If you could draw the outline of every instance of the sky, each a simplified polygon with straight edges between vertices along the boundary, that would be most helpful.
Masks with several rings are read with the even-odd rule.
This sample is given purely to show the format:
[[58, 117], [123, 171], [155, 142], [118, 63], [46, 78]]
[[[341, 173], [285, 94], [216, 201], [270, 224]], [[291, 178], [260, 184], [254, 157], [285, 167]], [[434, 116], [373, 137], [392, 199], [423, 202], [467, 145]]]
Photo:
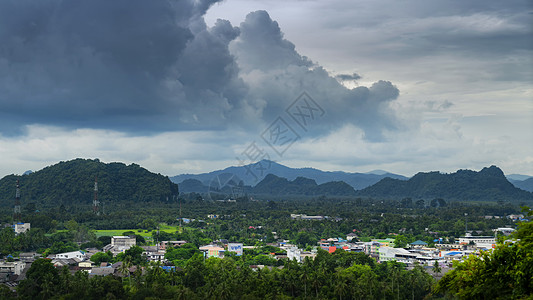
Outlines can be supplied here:
[[496, 164], [507, 174], [533, 174], [533, 4], [530, 0], [442, 1], [396, 0], [315, 1], [193, 0], [92, 0], [5, 0], [0, 4], [0, 176], [39, 170], [49, 165], [76, 158], [97, 158], [104, 162], [136, 163], [154, 172], [170, 176], [186, 173], [200, 173], [269, 159], [291, 167], [312, 167], [328, 171], [365, 172], [378, 169], [409, 176], [422, 171], [454, 172], [459, 169], [479, 169]]

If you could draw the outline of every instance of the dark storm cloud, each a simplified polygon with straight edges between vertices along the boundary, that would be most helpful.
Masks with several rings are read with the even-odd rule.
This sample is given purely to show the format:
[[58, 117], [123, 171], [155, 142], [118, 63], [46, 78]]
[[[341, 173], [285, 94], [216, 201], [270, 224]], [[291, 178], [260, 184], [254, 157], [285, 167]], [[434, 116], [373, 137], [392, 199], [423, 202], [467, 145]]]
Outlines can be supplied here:
[[203, 16], [210, 5], [218, 1], [161, 1], [131, 0], [109, 1], [105, 0], [85, 1], [34, 0], [30, 1], [0, 1], [0, 111], [0, 133], [5, 134], [29, 124], [43, 124], [76, 128], [103, 128], [140, 134], [163, 131], [198, 129], [226, 129], [234, 126], [253, 131], [279, 116], [302, 91], [306, 91], [324, 106], [326, 116], [313, 132], [320, 134], [348, 123], [354, 124], [364, 129], [368, 139], [380, 139], [383, 131], [396, 128], [399, 124], [388, 104], [398, 96], [399, 90], [389, 82], [380, 81], [369, 87], [360, 87], [350, 90], [341, 85], [321, 67], [314, 64], [295, 50], [295, 45], [285, 39], [277, 23], [264, 11], [250, 13], [240, 27], [233, 27], [228, 21], [218, 20], [213, 27], [206, 27]]
[[[241, 34], [230, 46], [236, 56], [239, 66], [243, 72], [243, 76], [250, 86], [250, 94], [255, 98], [265, 100], [268, 104], [263, 111], [264, 118], [271, 121], [284, 110], [301, 92], [305, 91], [321, 105], [326, 112], [324, 118], [312, 124], [310, 133], [320, 134], [337, 128], [345, 124], [353, 124], [363, 129], [368, 140], [381, 140], [384, 130], [393, 130], [401, 126], [389, 104], [398, 97], [399, 91], [392, 83], [385, 81], [378, 81], [368, 88], [363, 86], [352, 89], [346, 88], [321, 67], [315, 65], [305, 57], [301, 56], [296, 52], [293, 44], [284, 39], [277, 22], [273, 21], [265, 11], [258, 11], [249, 14], [241, 25]], [[352, 78], [358, 74], [352, 74]]]
[[[228, 87], [239, 86], [233, 61], [226, 46], [239, 32], [222, 22], [210, 30], [205, 27], [202, 16], [213, 1], [105, 1], [40, 1], [0, 1], [0, 38], [3, 42], [0, 48], [0, 107], [2, 123], [16, 124], [39, 123], [80, 127], [113, 128], [130, 131], [172, 130], [178, 126], [208, 127], [221, 120], [214, 117], [212, 122], [202, 122], [203, 113], [193, 118], [197, 103], [222, 107], [221, 115], [230, 111], [231, 106], [223, 107], [228, 101], [225, 92]], [[232, 99], [242, 99], [239, 88], [229, 92]]]

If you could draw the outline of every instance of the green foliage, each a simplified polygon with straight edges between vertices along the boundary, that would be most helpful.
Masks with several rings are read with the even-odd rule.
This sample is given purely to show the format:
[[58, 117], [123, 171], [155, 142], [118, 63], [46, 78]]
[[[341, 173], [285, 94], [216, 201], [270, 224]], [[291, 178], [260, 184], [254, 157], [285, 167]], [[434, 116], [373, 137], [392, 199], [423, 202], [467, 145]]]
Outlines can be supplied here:
[[173, 262], [177, 265], [182, 265], [184, 264], [180, 262], [187, 260], [191, 258], [196, 254], [200, 252], [197, 247], [193, 244], [189, 243], [187, 243], [179, 247], [172, 247], [166, 250], [165, 256], [165, 260], [166, 259]]
[[56, 206], [60, 203], [64, 204], [63, 211], [57, 217], [67, 217], [66, 208], [70, 205], [83, 203], [89, 206], [92, 202], [95, 176], [98, 178], [99, 199], [104, 203], [130, 201], [148, 202], [159, 201], [167, 202], [179, 194], [177, 185], [171, 182], [167, 177], [153, 173], [135, 164], [127, 165], [120, 163], [102, 163], [97, 160], [77, 159], [59, 163], [28, 175], [19, 176], [11, 175], [0, 179], [0, 204], [8, 205], [7, 199], [13, 199], [14, 188], [17, 180], [20, 182], [22, 201], [39, 203], [43, 206], [36, 205], [39, 210], [48, 207]]
[[479, 257], [475, 256], [471, 256], [463, 262], [457, 264], [453, 270], [445, 274], [443, 278], [439, 281], [435, 290], [435, 294], [451, 294], [463, 299], [480, 299], [484, 298], [497, 299], [520, 299], [533, 296], [533, 245], [532, 241], [533, 231], [532, 221], [521, 223], [515, 236], [521, 240], [505, 244], [498, 244], [494, 250], [485, 252]]
[[[282, 268], [273, 267], [254, 270], [242, 265], [239, 257], [215, 258], [204, 259], [201, 253], [196, 253], [180, 268], [165, 271], [156, 263], [148, 265], [144, 272], [123, 273], [127, 276], [122, 279], [111, 276], [89, 278], [86, 272], [77, 272], [72, 276], [66, 268], [59, 272], [46, 260], [38, 260], [28, 273], [27, 279], [23, 280], [17, 289], [20, 299], [215, 299], [331, 299], [335, 298], [352, 299], [422, 299], [428, 295], [433, 281], [420, 266], [408, 271], [402, 264], [391, 262], [378, 265], [369, 257], [355, 253], [338, 252], [332, 255], [322, 250], [314, 260], [307, 259], [301, 264], [294, 261], [285, 261]], [[123, 264], [125, 270], [132, 264], [126, 259]], [[0, 290], [0, 295], [6, 294], [11, 295], [6, 291]]]
[[[357, 192], [357, 195], [368, 197], [392, 199], [396, 199], [423, 198], [429, 200], [438, 197], [435, 201], [430, 203], [434, 207], [442, 207], [448, 205], [443, 199], [449, 200], [470, 201], [508, 201], [516, 203], [520, 201], [533, 201], [533, 193], [525, 191], [515, 187], [506, 178], [501, 170], [495, 165], [477, 172], [469, 170], [459, 170], [455, 173], [445, 174], [437, 172], [419, 173], [408, 180], [402, 180], [389, 178], [385, 178], [375, 184]], [[409, 205], [409, 201], [406, 200], [402, 205]]]
[[90, 259], [92, 261], [97, 265], [99, 265], [103, 262], [112, 262], [113, 260], [113, 255], [112, 253], [108, 251], [109, 252], [98, 252], [92, 255]]

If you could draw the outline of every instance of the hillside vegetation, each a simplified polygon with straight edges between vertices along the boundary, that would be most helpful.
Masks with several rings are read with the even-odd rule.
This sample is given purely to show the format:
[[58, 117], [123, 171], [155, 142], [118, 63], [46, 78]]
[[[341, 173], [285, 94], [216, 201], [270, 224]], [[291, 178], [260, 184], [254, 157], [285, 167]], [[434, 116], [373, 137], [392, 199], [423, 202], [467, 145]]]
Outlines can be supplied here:
[[502, 170], [495, 166], [491, 166], [478, 172], [469, 170], [459, 170], [455, 173], [445, 174], [439, 172], [419, 173], [406, 181], [388, 178], [383, 179], [379, 182], [358, 192], [358, 196], [394, 199], [407, 198], [405, 197], [426, 199], [441, 198], [449, 200], [471, 201], [507, 201], [516, 202], [533, 200], [533, 193], [525, 191], [515, 187], [506, 178]]
[[98, 160], [75, 159], [50, 166], [36, 172], [22, 176], [10, 175], [0, 179], [0, 200], [3, 205], [13, 206], [16, 182], [18, 179], [20, 183], [22, 205], [31, 202], [36, 202], [45, 206], [63, 204], [67, 205], [78, 204], [89, 204], [94, 198], [94, 184], [96, 176], [98, 181], [99, 199], [104, 202], [137, 201], [165, 201], [178, 195], [178, 185], [171, 182], [166, 176], [152, 173], [136, 164], [126, 165], [122, 163], [103, 163]]

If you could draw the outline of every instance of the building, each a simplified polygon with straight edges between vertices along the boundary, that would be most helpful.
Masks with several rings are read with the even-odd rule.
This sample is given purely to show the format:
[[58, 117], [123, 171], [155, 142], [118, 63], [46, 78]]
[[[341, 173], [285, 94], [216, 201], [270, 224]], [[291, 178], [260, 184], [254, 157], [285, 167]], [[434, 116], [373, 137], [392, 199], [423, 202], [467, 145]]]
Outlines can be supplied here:
[[346, 236], [347, 241], [352, 241], [354, 239], [358, 239], [358, 238], [357, 234], [356, 234], [352, 232], [352, 233], [347, 234], [347, 238]]
[[161, 250], [165, 251], [167, 248], [172, 247], [176, 247], [176, 246], [180, 247], [187, 243], [187, 241], [161, 241], [159, 244], [159, 250]]
[[31, 224], [29, 223], [16, 223], [15, 225], [14, 223], [14, 228], [15, 234], [25, 233], [25, 232], [30, 230]]
[[243, 254], [243, 244], [241, 243], [228, 243], [228, 252], [232, 252], [236, 253], [236, 256], [242, 256]]
[[20, 275], [26, 266], [26, 262], [18, 261], [9, 262], [3, 261], [5, 262], [0, 262], [0, 273], [9, 273], [17, 275]]
[[412, 243], [410, 243], [411, 248], [422, 248], [427, 246], [429, 244], [425, 242], [420, 240], [418, 240]]
[[485, 248], [490, 249], [494, 247], [496, 243], [495, 237], [491, 236], [472, 236], [468, 234], [464, 237], [460, 237], [459, 240], [459, 244], [464, 245], [474, 244], [477, 248]]
[[498, 231], [503, 233], [503, 234], [507, 236], [513, 233], [515, 230], [512, 228], [502, 227], [504, 228], [501, 228], [493, 229], [494, 232], [498, 232]]
[[111, 245], [115, 247], [127, 249], [131, 248], [131, 247], [136, 245], [136, 240], [134, 236], [130, 237], [131, 236], [113, 236], [111, 240]]
[[216, 257], [223, 258], [224, 256], [224, 248], [214, 245], [207, 245], [199, 248], [200, 251], [204, 252], [204, 256], [209, 258], [210, 257]]
[[80, 250], [79, 251], [75, 251], [63, 253], [56, 254], [54, 258], [57, 259], [69, 259], [76, 258], [82, 261], [86, 260], [86, 253]]
[[287, 257], [289, 260], [293, 260], [294, 259], [298, 262], [302, 262], [301, 255], [301, 250], [296, 247], [292, 247], [288, 249], [287, 250]]
[[305, 214], [291, 214], [291, 219], [312, 220], [323, 220], [328, 217], [322, 216], [309, 216]]

